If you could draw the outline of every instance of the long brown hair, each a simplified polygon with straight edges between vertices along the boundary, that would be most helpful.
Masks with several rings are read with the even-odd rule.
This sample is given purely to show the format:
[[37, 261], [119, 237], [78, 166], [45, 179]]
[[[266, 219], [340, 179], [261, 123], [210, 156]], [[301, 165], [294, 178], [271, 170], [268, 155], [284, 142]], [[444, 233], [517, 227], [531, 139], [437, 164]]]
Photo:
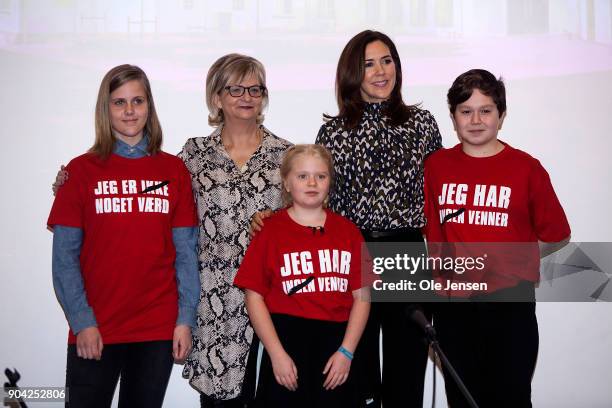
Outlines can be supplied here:
[[[367, 45], [375, 41], [381, 41], [388, 47], [395, 65], [396, 75], [396, 83], [386, 104], [384, 114], [390, 118], [393, 125], [401, 125], [409, 119], [418, 105], [406, 105], [403, 101], [401, 93], [402, 79], [401, 61], [395, 45], [389, 37], [383, 33], [371, 30], [366, 30], [354, 36], [347, 44], [343, 50], [339, 59], [336, 75], [336, 98], [339, 110], [337, 117], [345, 119], [347, 128], [351, 129], [357, 126], [365, 109], [366, 103], [361, 96], [361, 86], [365, 73], [365, 50]], [[334, 116], [324, 114], [324, 120], [331, 120]]]
[[95, 114], [95, 127], [96, 135], [94, 144], [88, 151], [104, 159], [108, 158], [113, 151], [115, 139], [113, 135], [109, 110], [110, 94], [127, 82], [134, 80], [140, 81], [145, 90], [148, 107], [148, 115], [145, 127], [145, 132], [148, 138], [149, 142], [147, 150], [150, 154], [155, 154], [160, 151], [162, 143], [162, 130], [156, 112], [149, 81], [143, 70], [137, 66], [125, 64], [113, 68], [105, 75], [100, 85], [97, 100]]

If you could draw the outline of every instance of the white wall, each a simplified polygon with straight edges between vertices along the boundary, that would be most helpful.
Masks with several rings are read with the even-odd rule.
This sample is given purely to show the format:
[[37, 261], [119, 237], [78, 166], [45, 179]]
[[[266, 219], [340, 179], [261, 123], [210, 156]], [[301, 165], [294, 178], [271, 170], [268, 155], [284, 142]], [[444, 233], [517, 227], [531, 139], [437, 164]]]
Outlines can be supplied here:
[[[99, 81], [108, 69], [120, 63], [137, 63], [149, 74], [165, 135], [164, 150], [176, 153], [188, 137], [208, 134], [203, 86], [206, 70], [217, 57], [233, 51], [258, 56], [267, 68], [271, 102], [265, 124], [277, 134], [295, 142], [313, 142], [324, 112], [336, 113], [333, 88], [336, 61], [345, 42], [358, 31], [372, 27], [385, 31], [396, 40], [404, 70], [404, 96], [408, 103], [420, 102], [436, 116], [447, 147], [455, 143], [444, 96], [453, 79], [469, 68], [484, 67], [506, 78], [509, 109], [501, 139], [538, 157], [549, 172], [572, 225], [574, 241], [612, 241], [610, 173], [612, 84], [612, 50], [601, 37], [610, 32], [610, 11], [605, 2], [596, 1], [595, 31], [599, 35], [591, 41], [584, 35], [568, 36], [565, 27], [582, 27], [575, 1], [549, 1], [549, 21], [563, 21], [550, 24], [551, 34], [506, 35], [506, 2], [449, 1], [422, 2], [414, 1], [382, 2], [376, 23], [362, 9], [376, 3], [336, 1], [295, 1], [292, 18], [282, 15], [284, 2], [260, 2], [260, 25], [255, 24], [256, 2], [244, 0], [244, 9], [236, 11], [231, 26], [219, 27], [218, 14], [208, 15], [205, 0], [105, 2], [101, 0], [28, 2], [0, 0], [0, 141], [0, 170], [4, 177], [0, 207], [0, 323], [0, 368], [17, 367], [22, 375], [21, 386], [63, 385], [67, 326], [52, 290], [50, 271], [51, 234], [44, 227], [52, 201], [50, 185], [60, 164], [83, 152], [93, 142], [93, 109]], [[532, 387], [535, 407], [602, 407], [612, 405], [611, 304], [543, 303], [537, 305], [540, 324], [540, 355]], [[197, 395], [181, 377], [177, 366], [167, 394], [167, 407], [197, 405]], [[127, 33], [127, 18], [157, 19], [158, 33], [150, 26]], [[415, 28], [409, 21], [410, 13], [425, 7], [426, 23]], [[437, 27], [434, 12], [451, 13], [452, 27]], [[107, 25], [80, 19], [84, 12], [107, 16]], [[405, 21], [398, 23], [386, 13], [399, 8]], [[231, 5], [214, 11], [233, 14]], [[439, 388], [439, 405], [445, 400]]]

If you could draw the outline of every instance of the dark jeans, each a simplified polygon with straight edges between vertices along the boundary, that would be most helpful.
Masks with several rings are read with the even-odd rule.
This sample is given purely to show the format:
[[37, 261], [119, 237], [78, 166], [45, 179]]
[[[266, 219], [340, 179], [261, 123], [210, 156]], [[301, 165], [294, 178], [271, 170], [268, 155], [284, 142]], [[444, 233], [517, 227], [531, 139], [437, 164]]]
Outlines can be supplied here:
[[[531, 408], [531, 381], [537, 358], [539, 341], [537, 321], [535, 311], [535, 302], [460, 302], [454, 303], [439, 304], [435, 312], [434, 322], [440, 344], [443, 350], [479, 406], [483, 408]], [[469, 407], [449, 373], [445, 372], [445, 384], [448, 403], [454, 408]], [[501, 298], [512, 295], [514, 291], [525, 297], [525, 290], [535, 291], [531, 282], [525, 282], [515, 288], [505, 289], [493, 294], [480, 296], [480, 301], [492, 295]]]
[[76, 351], [76, 345], [68, 345], [67, 357], [66, 384], [68, 392], [66, 407], [75, 408], [82, 407], [87, 408], [110, 407], [118, 380], [121, 378], [119, 393], [119, 408], [136, 407], [150, 408], [161, 407], [170, 376], [173, 364], [172, 349], [172, 341], [153, 341], [147, 342], [114, 344], [104, 345], [101, 361], [78, 358]]
[[[380, 408], [382, 403], [384, 408], [400, 408], [422, 407], [425, 375], [428, 353], [428, 347], [421, 328], [407, 318], [406, 309], [411, 304], [399, 302], [380, 303], [373, 302], [366, 328], [355, 353], [354, 367], [357, 371], [356, 379], [361, 397], [358, 407]], [[366, 242], [424, 242], [419, 229], [404, 229], [395, 233], [380, 237], [375, 237], [367, 231], [362, 231]], [[431, 320], [431, 312], [428, 304], [420, 305], [429, 320]], [[381, 371], [379, 344], [382, 329], [382, 369]], [[377, 256], [370, 245], [370, 253], [373, 257]], [[426, 253], [424, 244], [421, 252]]]

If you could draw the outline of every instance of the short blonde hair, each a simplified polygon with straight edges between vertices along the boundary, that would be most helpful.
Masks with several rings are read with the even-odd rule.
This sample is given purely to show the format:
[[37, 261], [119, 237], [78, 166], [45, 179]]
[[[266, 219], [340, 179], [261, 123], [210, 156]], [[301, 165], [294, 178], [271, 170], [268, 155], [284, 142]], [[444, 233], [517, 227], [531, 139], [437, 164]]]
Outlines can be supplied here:
[[[291, 195], [285, 188], [284, 184], [287, 179], [292, 167], [293, 162], [295, 161], [296, 157], [303, 154], [321, 158], [324, 161], [328, 168], [330, 179], [330, 187], [329, 191], [331, 192], [334, 186], [334, 182], [335, 176], [332, 156], [328, 149], [321, 145], [315, 144], [300, 144], [289, 147], [284, 154], [280, 170], [282, 183], [282, 201], [284, 206], [287, 207], [293, 203]], [[324, 204], [325, 208], [327, 204], [327, 197]]]
[[[266, 77], [265, 70], [261, 62], [252, 57], [236, 53], [232, 53], [224, 56], [215, 61], [209, 70], [206, 79], [206, 103], [209, 111], [208, 122], [211, 126], [218, 126], [222, 124], [224, 119], [222, 110], [215, 103], [215, 97], [218, 97], [230, 83], [230, 81], [240, 81], [244, 78], [250, 75], [256, 76], [261, 86], [266, 86]], [[263, 111], [267, 106], [269, 101], [267, 90], [262, 96], [262, 112], [259, 112], [257, 119], [258, 124], [263, 123], [264, 119]]]

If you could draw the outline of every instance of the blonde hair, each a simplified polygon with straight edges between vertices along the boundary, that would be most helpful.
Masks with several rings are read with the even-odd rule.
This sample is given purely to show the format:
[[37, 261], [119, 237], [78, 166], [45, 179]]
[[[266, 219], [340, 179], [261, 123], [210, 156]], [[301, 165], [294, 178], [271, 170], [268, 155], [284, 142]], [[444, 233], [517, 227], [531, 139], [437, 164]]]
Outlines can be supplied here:
[[115, 140], [113, 135], [109, 110], [110, 98], [110, 94], [126, 83], [135, 80], [140, 82], [145, 90], [148, 107], [148, 115], [145, 127], [145, 134], [147, 135], [149, 143], [147, 148], [148, 154], [155, 154], [160, 152], [163, 138], [161, 126], [156, 111], [148, 78], [142, 69], [135, 65], [124, 64], [113, 68], [106, 73], [100, 85], [97, 100], [95, 114], [95, 143], [88, 151], [104, 159], [108, 158], [113, 151]]
[[[209, 125], [217, 127], [222, 124], [224, 119], [222, 110], [215, 104], [215, 97], [219, 97], [226, 87], [233, 81], [239, 82], [244, 78], [250, 75], [254, 75], [262, 86], [266, 87], [266, 76], [264, 67], [258, 60], [252, 57], [235, 53], [224, 56], [215, 61], [209, 70], [206, 79], [206, 103], [209, 111], [208, 120]], [[263, 111], [267, 106], [269, 101], [267, 89], [261, 97], [262, 99], [262, 111], [258, 113], [257, 122], [259, 124], [263, 123], [264, 119]]]
[[[329, 192], [333, 189], [335, 176], [332, 156], [328, 149], [321, 145], [315, 144], [299, 144], [289, 147], [284, 154], [280, 170], [282, 185], [282, 201], [284, 206], [286, 207], [291, 205], [293, 201], [291, 195], [285, 188], [284, 184], [287, 179], [292, 167], [292, 164], [299, 155], [308, 155], [320, 158], [324, 161], [328, 168], [330, 179], [330, 185]], [[324, 202], [324, 207], [327, 207], [327, 197]]]

